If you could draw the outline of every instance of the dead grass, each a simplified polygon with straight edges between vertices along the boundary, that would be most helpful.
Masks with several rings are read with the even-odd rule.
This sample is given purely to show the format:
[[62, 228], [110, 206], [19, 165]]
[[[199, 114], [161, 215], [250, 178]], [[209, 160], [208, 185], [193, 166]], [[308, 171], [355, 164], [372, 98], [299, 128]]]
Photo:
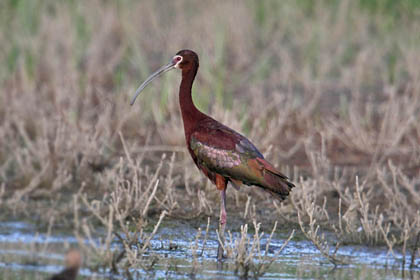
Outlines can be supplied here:
[[[93, 246], [97, 262], [114, 269], [139, 265], [138, 259], [148, 248], [147, 239], [153, 236], [152, 225], [158, 226], [162, 217], [190, 219], [218, 215], [217, 191], [197, 171], [186, 153], [177, 97], [179, 73], [169, 74], [145, 92], [138, 105], [130, 109], [128, 99], [141, 80], [180, 49], [187, 47], [199, 52], [201, 66], [194, 90], [194, 99], [201, 109], [249, 137], [259, 147], [268, 159], [277, 165], [298, 184], [287, 201], [280, 203], [259, 191], [249, 188], [228, 192], [228, 214], [237, 216], [245, 223], [255, 219], [267, 225], [279, 220], [279, 225], [300, 228], [327, 258], [334, 262], [334, 245], [353, 243], [372, 245], [386, 244], [392, 256], [393, 249], [402, 250], [410, 262], [419, 255], [420, 203], [420, 104], [418, 19], [388, 21], [388, 14], [369, 13], [353, 1], [346, 0], [334, 6], [318, 1], [307, 10], [295, 1], [266, 1], [244, 2], [226, 1], [203, 8], [201, 2], [175, 1], [161, 7], [153, 1], [119, 3], [95, 1], [79, 2], [34, 1], [29, 4], [2, 4], [12, 17], [2, 17], [0, 37], [2, 44], [0, 60], [5, 62], [0, 69], [0, 208], [17, 217], [28, 217], [48, 225], [50, 217], [71, 228], [82, 238], [95, 239], [97, 225], [108, 229], [105, 238]], [[111, 242], [116, 238], [123, 246], [120, 251], [110, 251]], [[336, 244], [325, 243], [325, 230], [335, 235]], [[139, 240], [143, 240], [135, 252], [128, 248]]]
[[[253, 223], [254, 229], [254, 233], [252, 237], [248, 234], [248, 224], [242, 225], [241, 228], [239, 237], [234, 238], [232, 232], [228, 230], [228, 237], [224, 244], [223, 249], [228, 259], [233, 259], [235, 263], [235, 273], [241, 277], [244, 278], [252, 277], [256, 279], [262, 276], [279, 256], [283, 250], [294, 236], [294, 229], [279, 249], [269, 256], [269, 249], [273, 235], [276, 231], [277, 227], [277, 222], [275, 223], [270, 235], [265, 242], [265, 247], [262, 243], [262, 239], [265, 233], [260, 231], [261, 224], [257, 223], [254, 219]], [[219, 242], [221, 242], [221, 238], [218, 233]]]

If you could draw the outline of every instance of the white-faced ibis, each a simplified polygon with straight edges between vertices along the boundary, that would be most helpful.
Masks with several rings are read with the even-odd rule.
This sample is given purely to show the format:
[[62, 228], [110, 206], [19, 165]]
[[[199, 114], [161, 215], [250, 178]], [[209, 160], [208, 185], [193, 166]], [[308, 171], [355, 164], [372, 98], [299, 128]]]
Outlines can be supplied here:
[[82, 257], [79, 251], [74, 249], [71, 249], [66, 255], [66, 268], [59, 273], [54, 275], [49, 279], [52, 280], [75, 280], [77, 277], [80, 267], [82, 263]]
[[[229, 182], [237, 189], [243, 184], [257, 186], [283, 200], [287, 197], [290, 191], [295, 186], [285, 176], [269, 163], [252, 143], [245, 137], [198, 110], [192, 101], [192, 86], [199, 67], [199, 60], [197, 54], [190, 50], [181, 50], [173, 57], [169, 63], [156, 71], [140, 85], [131, 101], [132, 106], [140, 92], [155, 78], [166, 71], [177, 68], [182, 71], [182, 78], [179, 93], [179, 100], [188, 150], [196, 166], [215, 184], [221, 195], [221, 207], [219, 223], [219, 232], [223, 240], [226, 217], [226, 189]], [[222, 258], [223, 250], [219, 243], [218, 259]]]

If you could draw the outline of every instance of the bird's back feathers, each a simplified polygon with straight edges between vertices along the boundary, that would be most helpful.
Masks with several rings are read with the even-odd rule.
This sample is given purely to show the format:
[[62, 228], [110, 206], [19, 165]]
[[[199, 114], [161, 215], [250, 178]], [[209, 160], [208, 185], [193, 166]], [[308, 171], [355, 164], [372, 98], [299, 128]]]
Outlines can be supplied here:
[[289, 181], [287, 177], [273, 167], [250, 141], [242, 135], [214, 120], [209, 118], [199, 124], [191, 135], [188, 144], [190, 153], [197, 166], [214, 182], [215, 174], [219, 174], [223, 176], [234, 185], [237, 186], [241, 183], [248, 185], [256, 185], [269, 192], [279, 198], [285, 199], [294, 185]]

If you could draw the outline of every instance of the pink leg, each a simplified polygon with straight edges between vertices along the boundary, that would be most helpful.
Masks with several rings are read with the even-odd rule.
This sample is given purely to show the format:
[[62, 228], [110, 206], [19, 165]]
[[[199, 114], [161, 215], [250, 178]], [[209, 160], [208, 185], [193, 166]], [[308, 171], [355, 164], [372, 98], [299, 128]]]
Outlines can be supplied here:
[[[219, 221], [219, 234], [221, 242], [224, 244], [225, 240], [225, 238], [224, 234], [227, 217], [225, 203], [226, 205], [226, 188], [224, 188], [221, 192], [221, 205]], [[217, 258], [219, 261], [224, 257], [223, 254], [223, 249], [222, 244], [219, 243], [218, 247], [218, 251]]]
[[220, 224], [225, 225], [226, 223], [227, 216], [226, 211], [226, 189], [225, 189], [221, 191], [221, 201], [220, 218]]

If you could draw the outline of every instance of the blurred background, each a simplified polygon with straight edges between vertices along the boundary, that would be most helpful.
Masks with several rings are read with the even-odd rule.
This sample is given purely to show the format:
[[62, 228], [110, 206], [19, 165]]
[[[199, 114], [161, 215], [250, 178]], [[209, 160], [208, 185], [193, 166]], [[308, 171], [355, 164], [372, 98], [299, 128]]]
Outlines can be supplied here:
[[[49, 177], [59, 170], [77, 169], [87, 163], [98, 168], [109, 165], [121, 152], [120, 131], [132, 145], [144, 146], [147, 140], [155, 145], [183, 146], [184, 142], [177, 98], [179, 75], [175, 70], [151, 84], [133, 107], [129, 107], [129, 99], [139, 84], [154, 70], [167, 61], [180, 49], [189, 48], [196, 51], [200, 58], [200, 69], [194, 88], [193, 97], [199, 108], [247, 135], [264, 151], [271, 146], [278, 147], [272, 160], [286, 160], [289, 165], [307, 165], [308, 159], [300, 143], [311, 143], [320, 147], [319, 135], [324, 129], [323, 138], [331, 143], [330, 159], [340, 164], [369, 164], [370, 158], [383, 154], [387, 158], [394, 147], [403, 144], [406, 132], [418, 136], [418, 132], [407, 124], [417, 110], [420, 55], [419, 2], [415, 0], [397, 1], [388, 0], [262, 1], [43, 1], [8, 0], [0, 3], [1, 50], [0, 87], [1, 144], [0, 151], [0, 180], [18, 188], [49, 162]], [[407, 147], [397, 151], [411, 157], [409, 168], [419, 167], [418, 149], [413, 141], [405, 139]], [[389, 116], [389, 104], [396, 105], [392, 123], [383, 117]], [[44, 179], [47, 186], [53, 178]]]
[[[103, 154], [107, 146], [118, 145], [118, 131], [144, 145], [148, 134], [154, 144], [183, 145], [183, 136], [179, 116], [177, 96], [179, 74], [174, 72], [164, 76], [143, 93], [138, 103], [133, 107], [128, 106], [128, 100], [140, 83], [154, 70], [167, 61], [180, 49], [189, 48], [196, 51], [200, 58], [200, 69], [194, 89], [194, 98], [199, 108], [221, 120], [232, 118], [230, 125], [251, 136], [253, 126], [260, 127], [279, 115], [288, 116], [287, 125], [278, 124], [279, 128], [260, 144], [261, 150], [273, 143], [288, 150], [301, 134], [310, 133], [307, 126], [326, 123], [321, 116], [325, 112], [330, 117], [348, 117], [353, 104], [367, 118], [379, 118], [380, 102], [388, 98], [390, 92], [416, 96], [419, 60], [419, 2], [415, 0], [397, 1], [388, 0], [260, 1], [45, 1], [6, 0], [1, 3], [0, 18], [1, 38], [0, 99], [1, 133], [0, 163], [6, 170], [23, 147], [21, 138], [27, 137], [37, 151], [42, 148], [36, 145], [50, 145], [47, 155], [59, 157], [69, 148], [73, 154]], [[65, 135], [65, 141], [56, 147], [44, 141], [59, 133]], [[2, 181], [18, 179], [3, 170]], [[373, 136], [372, 141], [363, 153], [370, 152], [378, 137]], [[291, 164], [304, 164], [305, 159], [301, 157], [292, 159]], [[8, 168], [20, 176], [27, 171]], [[370, 104], [372, 112], [365, 113], [364, 104]], [[365, 149], [363, 144], [355, 150]], [[14, 157], [9, 151], [15, 151]]]
[[[61, 225], [74, 229], [72, 195], [88, 194], [90, 199], [107, 200], [106, 195], [113, 192], [119, 175], [130, 182], [134, 173], [119, 171], [138, 160], [136, 171], [144, 182], [151, 182], [150, 170], [158, 170], [161, 185], [148, 215], [155, 217], [163, 209], [217, 215], [217, 192], [196, 170], [186, 151], [183, 128], [178, 103], [179, 72], [172, 71], [156, 80], [144, 90], [134, 106], [129, 105], [130, 99], [141, 82], [180, 50], [187, 48], [198, 52], [200, 65], [193, 90], [193, 99], [200, 109], [248, 137], [268, 159], [299, 184], [292, 196], [295, 205], [307, 200], [321, 207], [326, 205], [331, 217], [336, 217], [339, 208], [355, 218], [351, 233], [352, 242], [387, 242], [378, 227], [376, 233], [355, 230], [363, 225], [358, 218], [363, 214], [355, 210], [359, 206], [349, 195], [359, 182], [369, 189], [361, 189], [370, 205], [369, 217], [378, 217], [375, 209], [381, 209], [384, 219], [379, 223], [391, 222], [398, 234], [407, 233], [402, 239], [414, 242], [418, 227], [420, 168], [420, 1], [366, 0], [297, 0], [151, 1], [2, 0], [0, 6], [0, 193], [0, 219], [31, 219], [45, 226], [51, 224], [50, 217], [56, 217]], [[259, 192], [255, 209], [269, 209], [256, 213], [256, 217], [271, 222], [280, 216], [297, 228], [296, 212], [306, 208], [286, 204], [281, 207]], [[228, 200], [236, 199], [236, 207], [242, 207], [248, 199], [247, 193], [229, 191]], [[318, 222], [324, 221], [326, 229], [332, 224], [320, 211]], [[185, 200], [202, 202], [185, 210]], [[162, 163], [162, 154], [166, 154], [170, 167]], [[412, 227], [409, 232], [404, 225], [405, 218]], [[366, 236], [356, 241], [352, 238], [358, 234]]]

